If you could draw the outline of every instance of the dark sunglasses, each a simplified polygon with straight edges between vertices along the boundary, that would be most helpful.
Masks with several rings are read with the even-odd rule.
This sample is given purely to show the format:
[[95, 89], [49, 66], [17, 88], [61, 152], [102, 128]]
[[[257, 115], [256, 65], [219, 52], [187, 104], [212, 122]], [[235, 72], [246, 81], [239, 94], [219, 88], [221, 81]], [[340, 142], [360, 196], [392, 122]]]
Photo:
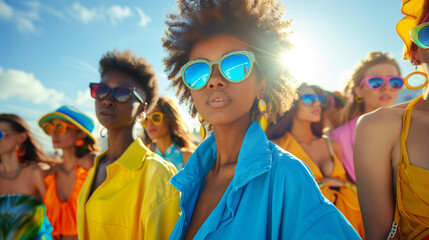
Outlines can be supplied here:
[[91, 96], [94, 98], [103, 99], [107, 97], [110, 92], [112, 93], [114, 99], [119, 102], [125, 102], [129, 100], [132, 94], [142, 103], [144, 102], [143, 100], [137, 92], [135, 87], [119, 87], [111, 88], [106, 85], [107, 84], [97, 83], [90, 83]]
[[253, 68], [254, 62], [260, 68], [252, 52], [244, 51], [234, 51], [226, 54], [221, 57], [218, 61], [210, 62], [204, 59], [193, 60], [185, 64], [181, 69], [181, 73], [182, 79], [187, 87], [193, 90], [197, 90], [201, 89], [206, 86], [211, 76], [212, 72], [212, 66], [217, 64], [220, 72], [224, 78], [231, 82], [236, 83], [243, 81], [251, 74]]
[[361, 82], [359, 86], [360, 87], [364, 84], [373, 89], [379, 89], [387, 83], [389, 83], [390, 87], [394, 90], [399, 90], [403, 87], [404, 82], [403, 78], [399, 76], [391, 76], [387, 77], [379, 76], [369, 76], [364, 78]]
[[327, 99], [326, 95], [320, 94], [317, 95], [313, 94], [304, 94], [299, 97], [299, 100], [302, 100], [306, 105], [310, 106], [314, 105], [314, 104], [316, 101], [320, 103], [322, 106], [326, 106], [327, 104]]

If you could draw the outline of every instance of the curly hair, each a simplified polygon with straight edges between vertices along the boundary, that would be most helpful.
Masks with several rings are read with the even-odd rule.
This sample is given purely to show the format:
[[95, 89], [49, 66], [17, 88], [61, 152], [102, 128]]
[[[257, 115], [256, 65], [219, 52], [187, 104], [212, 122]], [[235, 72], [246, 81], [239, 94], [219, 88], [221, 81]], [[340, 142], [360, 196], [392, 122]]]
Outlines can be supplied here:
[[[181, 116], [177, 107], [172, 100], [166, 97], [160, 97], [155, 107], [159, 108], [161, 112], [165, 114], [165, 118], [163, 118], [168, 120], [169, 129], [173, 142], [175, 142], [180, 149], [184, 148], [190, 150], [195, 150], [196, 146], [192, 141], [192, 138], [189, 132], [189, 130], [184, 120]], [[151, 145], [153, 142], [146, 133], [144, 141], [147, 146]]]
[[[269, 140], [281, 138], [285, 134], [291, 131], [293, 123], [293, 119], [296, 114], [298, 110], [298, 100], [295, 100], [290, 110], [283, 115], [277, 115], [276, 120], [276, 124], [272, 123], [268, 125], [266, 132]], [[326, 109], [326, 106], [322, 106], [322, 113], [320, 122], [315, 122], [311, 123], [311, 128], [312, 132], [315, 136], [320, 138], [323, 134], [324, 121], [323, 114]], [[299, 94], [302, 91], [307, 88], [310, 88], [314, 90], [316, 94], [322, 94], [326, 95], [326, 93], [323, 89], [316, 85], [309, 85], [306, 83], [302, 83], [297, 90]]]
[[145, 92], [146, 96], [145, 100], [147, 103], [147, 112], [153, 107], [156, 102], [158, 98], [158, 83], [154, 72], [151, 65], [143, 58], [139, 57], [131, 51], [127, 50], [123, 52], [119, 52], [115, 50], [104, 55], [103, 55], [99, 62], [100, 66], [99, 70], [102, 78], [103, 78], [105, 74], [109, 72], [114, 71], [129, 75], [134, 78], [139, 87]]
[[365, 59], [360, 61], [356, 66], [353, 71], [353, 73], [347, 83], [343, 91], [345, 96], [350, 99], [340, 113], [342, 121], [342, 125], [348, 122], [354, 118], [363, 114], [364, 112], [364, 102], [358, 103], [356, 100], [356, 95], [353, 90], [355, 87], [359, 86], [361, 82], [365, 76], [365, 74], [370, 67], [383, 63], [388, 63], [394, 65], [397, 69], [400, 76], [400, 69], [395, 59], [387, 53], [377, 52], [370, 52]]
[[22, 158], [24, 162], [48, 162], [53, 160], [44, 152], [39, 144], [34, 137], [28, 126], [24, 120], [15, 114], [3, 113], [0, 116], [0, 122], [5, 122], [9, 124], [13, 131], [20, 133], [26, 133], [27, 137], [25, 141], [22, 144], [23, 149], [25, 149]]
[[[263, 78], [267, 79], [264, 99], [267, 104], [266, 114], [268, 122], [275, 121], [275, 114], [287, 112], [296, 96], [294, 85], [294, 80], [288, 71], [280, 65], [281, 54], [291, 46], [290, 42], [286, 39], [290, 32], [286, 31], [292, 21], [283, 19], [285, 10], [279, 0], [179, 0], [179, 14], [168, 13], [166, 23], [168, 28], [165, 32], [166, 36], [162, 39], [164, 48], [169, 52], [169, 56], [164, 59], [167, 74], [173, 86], [177, 88], [176, 94], [179, 98], [180, 103], [184, 102], [188, 105], [191, 116], [196, 117], [197, 111], [189, 90], [183, 82], [180, 73], [180, 68], [188, 61], [191, 50], [198, 41], [221, 34], [227, 34], [232, 35], [245, 42], [254, 54], [262, 69]], [[251, 121], [259, 119], [260, 114], [256, 99], [250, 111]]]

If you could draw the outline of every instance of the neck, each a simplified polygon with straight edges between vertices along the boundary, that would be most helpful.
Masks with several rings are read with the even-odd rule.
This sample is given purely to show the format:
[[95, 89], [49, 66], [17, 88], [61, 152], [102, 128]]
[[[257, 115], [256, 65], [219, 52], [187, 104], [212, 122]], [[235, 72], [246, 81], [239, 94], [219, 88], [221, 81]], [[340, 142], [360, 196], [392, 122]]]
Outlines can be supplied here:
[[17, 154], [15, 151], [11, 151], [11, 152], [3, 154], [0, 157], [1, 157], [2, 171], [5, 172], [16, 172], [20, 167], [20, 165]]
[[292, 124], [291, 133], [296, 140], [297, 140], [299, 144], [308, 144], [318, 138], [313, 134], [313, 133], [311, 129], [311, 122], [309, 121], [304, 121], [298, 120], [294, 117], [293, 123]]
[[217, 149], [217, 157], [214, 168], [215, 173], [219, 172], [220, 169], [224, 166], [232, 164], [236, 165], [242, 144], [246, 133], [251, 123], [249, 115], [246, 115], [232, 123], [215, 125], [213, 127]]
[[372, 106], [365, 105], [364, 108], [364, 113], [363, 111], [362, 115], [373, 111], [379, 108], [370, 107]]
[[112, 163], [122, 155], [128, 147], [134, 140], [132, 133], [133, 129], [133, 125], [131, 125], [124, 128], [116, 129], [109, 129], [108, 134], [108, 147], [106, 155], [106, 162], [108, 163]]
[[73, 170], [77, 164], [79, 159], [76, 156], [75, 151], [75, 147], [70, 147], [72, 148], [62, 149], [63, 153], [63, 161], [61, 165], [62, 170], [66, 171], [64, 172], [69, 172]]
[[165, 157], [165, 151], [171, 146], [172, 142], [172, 138], [170, 134], [167, 134], [167, 135], [158, 139], [157, 139], [156, 143], [156, 147], [160, 153], [161, 152]]

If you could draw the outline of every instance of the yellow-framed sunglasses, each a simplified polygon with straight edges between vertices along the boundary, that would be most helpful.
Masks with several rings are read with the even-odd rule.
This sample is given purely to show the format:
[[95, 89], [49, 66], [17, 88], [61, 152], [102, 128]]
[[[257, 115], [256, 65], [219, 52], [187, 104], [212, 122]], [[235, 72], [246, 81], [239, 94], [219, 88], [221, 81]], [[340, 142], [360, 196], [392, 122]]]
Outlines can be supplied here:
[[163, 119], [163, 118], [165, 114], [161, 112], [153, 112], [152, 114], [148, 115], [144, 121], [142, 122], [142, 126], [145, 127], [147, 127], [148, 123], [148, 119], [150, 119], [151, 120], [153, 124], [158, 125], [162, 123]]

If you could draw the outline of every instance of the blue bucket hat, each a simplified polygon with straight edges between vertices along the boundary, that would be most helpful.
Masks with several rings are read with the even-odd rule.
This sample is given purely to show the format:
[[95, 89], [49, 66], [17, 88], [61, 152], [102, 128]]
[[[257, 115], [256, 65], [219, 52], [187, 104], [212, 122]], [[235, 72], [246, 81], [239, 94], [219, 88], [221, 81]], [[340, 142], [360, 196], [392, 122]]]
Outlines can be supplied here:
[[39, 122], [39, 126], [43, 129], [42, 125], [46, 122], [50, 122], [55, 118], [61, 119], [76, 126], [77, 127], [82, 131], [86, 133], [88, 137], [92, 139], [95, 143], [96, 141], [95, 137], [91, 133], [94, 129], [94, 124], [91, 118], [86, 115], [75, 108], [68, 106], [63, 106], [52, 112], [47, 114], [40, 118]]

